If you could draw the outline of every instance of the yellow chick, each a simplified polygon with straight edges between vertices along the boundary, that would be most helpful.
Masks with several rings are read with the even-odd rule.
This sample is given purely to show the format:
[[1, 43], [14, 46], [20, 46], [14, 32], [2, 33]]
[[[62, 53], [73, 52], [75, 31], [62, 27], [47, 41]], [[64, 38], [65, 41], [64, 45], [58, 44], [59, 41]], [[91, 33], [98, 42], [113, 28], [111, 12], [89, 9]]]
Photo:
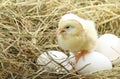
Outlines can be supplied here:
[[62, 49], [63, 48], [64, 50], [68, 50], [72, 52], [75, 56], [76, 64], [77, 62], [78, 61], [80, 57], [84, 57], [85, 54], [89, 52], [95, 47], [96, 41], [98, 36], [97, 35], [97, 31], [96, 31], [94, 22], [90, 20], [86, 20], [81, 18], [74, 14], [70, 13], [71, 14], [66, 14], [62, 16], [58, 24], [57, 35], [58, 43]]

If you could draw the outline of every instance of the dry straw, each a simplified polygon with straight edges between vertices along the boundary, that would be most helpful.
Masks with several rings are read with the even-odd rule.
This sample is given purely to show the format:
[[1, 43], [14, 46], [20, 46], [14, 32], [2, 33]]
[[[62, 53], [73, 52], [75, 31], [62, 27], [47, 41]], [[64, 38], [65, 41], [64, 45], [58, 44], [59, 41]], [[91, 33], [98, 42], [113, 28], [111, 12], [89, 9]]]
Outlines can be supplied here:
[[[49, 72], [44, 72], [44, 69], [37, 64], [36, 61], [37, 57], [44, 51], [51, 50], [61, 50], [58, 46], [56, 39], [56, 30], [58, 21], [61, 16], [66, 13], [74, 13], [84, 18], [94, 20], [96, 23], [96, 27], [99, 33], [99, 34], [110, 33], [117, 34], [115, 35], [120, 36], [120, 0], [0, 0], [0, 79], [46, 79], [51, 79], [61, 77], [65, 75], [57, 73]], [[71, 76], [67, 76], [67, 78], [72, 78]], [[82, 75], [81, 78], [83, 77]]]

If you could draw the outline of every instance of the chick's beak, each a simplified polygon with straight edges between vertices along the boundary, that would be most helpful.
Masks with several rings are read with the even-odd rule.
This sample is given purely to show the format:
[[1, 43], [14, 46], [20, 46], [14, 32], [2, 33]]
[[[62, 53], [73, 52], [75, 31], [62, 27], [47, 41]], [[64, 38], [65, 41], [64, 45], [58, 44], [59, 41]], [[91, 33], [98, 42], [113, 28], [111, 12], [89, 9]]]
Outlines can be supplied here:
[[59, 29], [58, 32], [60, 34], [64, 33], [66, 31], [63, 29]]

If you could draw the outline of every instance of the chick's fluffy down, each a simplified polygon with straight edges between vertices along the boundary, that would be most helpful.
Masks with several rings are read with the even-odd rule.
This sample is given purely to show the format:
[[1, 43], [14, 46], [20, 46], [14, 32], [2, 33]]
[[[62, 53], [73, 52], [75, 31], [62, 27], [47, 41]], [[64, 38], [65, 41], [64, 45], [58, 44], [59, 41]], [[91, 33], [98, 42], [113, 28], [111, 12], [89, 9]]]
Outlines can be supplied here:
[[[95, 44], [96, 44], [97, 36], [97, 31], [96, 31], [94, 22], [90, 20], [83, 20], [81, 23], [83, 27], [84, 25], [84, 29], [83, 30], [85, 31], [81, 32], [82, 33], [77, 36], [69, 35], [70, 34], [66, 35], [66, 38], [65, 38], [61, 35], [57, 35], [59, 46], [60, 44], [60, 47], [66, 50], [69, 50], [74, 52], [78, 52], [82, 50], [88, 50], [89, 51], [94, 48]], [[82, 23], [83, 22], [85, 23]]]

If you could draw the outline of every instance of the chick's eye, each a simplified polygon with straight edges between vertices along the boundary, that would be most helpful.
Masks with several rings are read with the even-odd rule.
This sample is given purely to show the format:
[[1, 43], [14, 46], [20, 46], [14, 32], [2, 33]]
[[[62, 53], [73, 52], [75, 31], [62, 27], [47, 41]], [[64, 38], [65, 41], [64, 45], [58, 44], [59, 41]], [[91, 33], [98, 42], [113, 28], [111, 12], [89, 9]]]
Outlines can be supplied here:
[[69, 26], [64, 27], [67, 29], [68, 29], [71, 27]]

